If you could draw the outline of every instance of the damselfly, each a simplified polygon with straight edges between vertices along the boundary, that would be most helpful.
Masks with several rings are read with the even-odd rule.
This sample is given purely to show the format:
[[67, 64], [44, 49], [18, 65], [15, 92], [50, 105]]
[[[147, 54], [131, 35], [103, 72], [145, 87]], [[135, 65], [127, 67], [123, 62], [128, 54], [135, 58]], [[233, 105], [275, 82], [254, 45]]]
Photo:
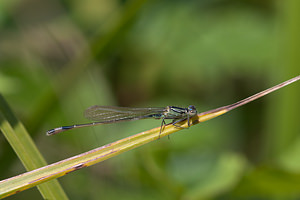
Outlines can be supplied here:
[[127, 121], [145, 119], [153, 118], [156, 119], [162, 119], [160, 134], [162, 130], [162, 127], [166, 124], [164, 119], [173, 119], [172, 124], [177, 127], [181, 127], [176, 124], [187, 119], [189, 128], [190, 124], [190, 119], [197, 114], [197, 110], [196, 110], [195, 106], [191, 105], [187, 108], [184, 108], [172, 106], [168, 106], [164, 108], [131, 108], [125, 107], [103, 106], [98, 106], [96, 105], [89, 108], [85, 111], [85, 117], [92, 121], [98, 121], [91, 123], [74, 125], [68, 126], [64, 126], [47, 131], [46, 135], [53, 135], [61, 132], [66, 131], [71, 129], [98, 125], [105, 124], [115, 123], [123, 121]]

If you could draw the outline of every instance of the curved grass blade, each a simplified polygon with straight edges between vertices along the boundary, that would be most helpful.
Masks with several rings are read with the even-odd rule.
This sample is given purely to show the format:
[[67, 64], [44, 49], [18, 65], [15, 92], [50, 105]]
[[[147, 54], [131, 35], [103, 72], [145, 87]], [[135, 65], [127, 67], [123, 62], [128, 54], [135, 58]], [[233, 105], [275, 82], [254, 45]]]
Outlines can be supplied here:
[[[37, 185], [45, 182], [65, 175], [69, 173], [105, 160], [155, 140], [181, 130], [182, 129], [175, 126], [171, 123], [166, 125], [160, 134], [160, 127], [155, 128], [117, 141], [92, 150], [70, 158], [58, 162], [8, 179], [0, 181], [0, 197], [5, 197]], [[238, 102], [233, 104], [208, 111], [200, 113], [191, 119], [190, 126], [212, 119], [228, 112], [231, 110], [243, 105], [279, 89], [300, 79], [300, 75], [289, 80], [256, 94]], [[187, 120], [186, 120], [179, 123], [181, 127], [186, 128], [189, 126]]]

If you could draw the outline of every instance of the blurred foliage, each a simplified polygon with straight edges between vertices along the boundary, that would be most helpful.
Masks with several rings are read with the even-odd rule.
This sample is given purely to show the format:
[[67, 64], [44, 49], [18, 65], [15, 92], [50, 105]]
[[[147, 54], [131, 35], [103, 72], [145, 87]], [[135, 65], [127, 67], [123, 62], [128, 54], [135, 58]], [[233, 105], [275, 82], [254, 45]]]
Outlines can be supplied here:
[[[0, 91], [28, 129], [46, 159], [51, 163], [161, 124], [155, 120], [144, 120], [75, 130], [51, 137], [45, 137], [45, 130], [64, 125], [88, 122], [81, 116], [86, 107], [97, 104], [102, 105], [137, 106], [195, 105], [200, 112], [232, 103], [300, 74], [299, 39], [299, 0], [280, 1], [236, 0], [143, 1], [91, 0], [84, 1], [54, 0], [41, 0], [9, 1], [0, 1]], [[70, 199], [266, 199], [300, 199], [299, 123], [298, 116], [300, 96], [299, 87], [296, 83], [269, 96], [245, 106], [227, 115], [171, 136], [170, 140], [162, 139], [87, 169], [81, 170], [59, 179]], [[24, 169], [2, 135], [0, 143], [1, 180], [24, 172]], [[32, 189], [7, 198], [11, 199], [40, 198], [38, 190]], [[120, 129], [123, 135], [115, 135]]]

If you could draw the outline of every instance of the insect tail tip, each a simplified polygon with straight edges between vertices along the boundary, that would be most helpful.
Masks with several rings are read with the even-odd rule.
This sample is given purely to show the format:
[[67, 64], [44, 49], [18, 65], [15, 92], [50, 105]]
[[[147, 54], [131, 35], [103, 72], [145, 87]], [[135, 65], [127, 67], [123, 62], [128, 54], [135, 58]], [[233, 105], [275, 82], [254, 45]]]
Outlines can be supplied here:
[[49, 136], [53, 135], [57, 133], [55, 130], [56, 129], [50, 129], [52, 130], [48, 130], [46, 133], [47, 136]]
[[63, 129], [61, 127], [59, 128], [52, 129], [47, 131], [46, 134], [47, 136], [51, 136], [59, 133], [65, 130]]

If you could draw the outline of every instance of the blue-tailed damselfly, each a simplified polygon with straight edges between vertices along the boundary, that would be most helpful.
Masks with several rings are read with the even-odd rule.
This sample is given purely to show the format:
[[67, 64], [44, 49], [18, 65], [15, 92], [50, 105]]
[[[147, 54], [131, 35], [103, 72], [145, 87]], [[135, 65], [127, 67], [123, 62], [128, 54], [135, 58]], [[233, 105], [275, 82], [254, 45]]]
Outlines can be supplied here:
[[127, 121], [145, 119], [153, 118], [156, 119], [162, 119], [161, 128], [160, 132], [162, 131], [162, 127], [166, 124], [164, 119], [173, 119], [172, 124], [177, 127], [181, 127], [175, 124], [187, 119], [188, 123], [188, 126], [190, 126], [190, 119], [197, 114], [197, 110], [196, 110], [195, 106], [191, 105], [187, 108], [183, 108], [174, 106], [168, 106], [164, 108], [155, 107], [143, 108], [118, 107], [112, 106], [98, 106], [96, 105], [89, 108], [85, 111], [85, 117], [88, 119], [96, 122], [84, 124], [80, 124], [68, 126], [64, 126], [47, 131], [46, 135], [53, 135], [65, 131], [76, 128], [100, 125], [101, 124], [106, 124], [115, 123], [123, 121]]

